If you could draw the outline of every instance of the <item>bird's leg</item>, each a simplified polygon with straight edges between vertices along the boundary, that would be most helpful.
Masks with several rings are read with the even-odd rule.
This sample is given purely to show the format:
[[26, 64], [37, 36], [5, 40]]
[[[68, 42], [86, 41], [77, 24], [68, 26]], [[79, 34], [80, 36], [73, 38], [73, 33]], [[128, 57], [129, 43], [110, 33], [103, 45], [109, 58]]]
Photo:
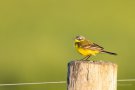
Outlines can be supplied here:
[[85, 60], [85, 58], [89, 57], [87, 56], [85, 57], [80, 60]]
[[89, 59], [91, 55], [88, 55], [86, 59], [85, 57], [85, 61], [89, 61], [87, 60]]
[[88, 59], [89, 57], [90, 59], [90, 55], [87, 56], [80, 60], [84, 60], [87, 61]]

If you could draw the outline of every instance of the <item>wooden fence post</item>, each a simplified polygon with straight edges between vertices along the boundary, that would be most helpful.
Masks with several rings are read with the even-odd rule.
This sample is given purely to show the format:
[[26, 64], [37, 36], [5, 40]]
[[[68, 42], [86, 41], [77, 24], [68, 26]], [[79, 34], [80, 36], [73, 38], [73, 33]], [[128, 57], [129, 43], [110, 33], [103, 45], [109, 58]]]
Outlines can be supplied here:
[[67, 86], [67, 90], [117, 90], [117, 65], [113, 63], [109, 62], [99, 61], [72, 61], [68, 63], [68, 71]]

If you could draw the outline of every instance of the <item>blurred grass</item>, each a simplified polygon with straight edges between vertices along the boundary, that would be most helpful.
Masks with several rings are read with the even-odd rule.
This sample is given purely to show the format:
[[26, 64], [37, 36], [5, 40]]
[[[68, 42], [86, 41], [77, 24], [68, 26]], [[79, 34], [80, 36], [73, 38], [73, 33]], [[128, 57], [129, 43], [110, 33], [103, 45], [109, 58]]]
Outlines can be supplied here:
[[[118, 76], [119, 79], [131, 78], [135, 78], [134, 63], [135, 65], [134, 56], [135, 50], [134, 46], [135, 46], [134, 38], [135, 38], [135, 11], [135, 1], [131, 0], [125, 1], [127, 0], [107, 1], [108, 0], [100, 1], [101, 0], [95, 1], [83, 0], [85, 1], [77, 0], [73, 1], [71, 0], [67, 1], [59, 0], [5, 0], [0, 2], [0, 43], [1, 41], [0, 48], [0, 83], [5, 83], [28, 82], [53, 81], [66, 80], [67, 66], [66, 66], [69, 61], [82, 58], [83, 57], [76, 52], [73, 46], [73, 40], [76, 35], [83, 35], [85, 36], [94, 42], [103, 46], [108, 50], [118, 53], [118, 56], [115, 57], [103, 54], [97, 55], [97, 57], [92, 57], [93, 60], [108, 60], [116, 63], [119, 65]], [[21, 86], [16, 86], [0, 87], [0, 90], [35, 90], [39, 89], [52, 90], [66, 90], [66, 84], [62, 84], [51, 85], [43, 85]], [[134, 86], [118, 86], [118, 90], [134, 90], [135, 88]]]

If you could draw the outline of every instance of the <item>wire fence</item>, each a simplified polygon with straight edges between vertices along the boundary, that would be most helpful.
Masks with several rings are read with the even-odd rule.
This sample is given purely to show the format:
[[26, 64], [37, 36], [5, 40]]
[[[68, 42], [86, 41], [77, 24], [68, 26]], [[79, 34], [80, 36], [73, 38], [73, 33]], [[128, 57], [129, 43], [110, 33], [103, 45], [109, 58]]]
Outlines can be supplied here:
[[121, 79], [116, 81], [120, 82], [128, 82], [135, 81], [135, 79]]
[[[55, 82], [37, 82], [23, 83], [12, 83], [4, 84], [0, 84], [0, 86], [17, 86], [30, 85], [36, 85], [49, 84], [66, 84], [66, 81], [57, 81]], [[120, 82], [134, 82], [135, 80], [135, 79], [120, 79], [116, 81]], [[120, 86], [131, 86], [133, 84], [120, 84]]]
[[0, 86], [16, 86], [29, 85], [37, 85], [41, 84], [39, 85], [44, 84], [62, 84], [67, 82], [65, 81], [59, 81], [55, 82], [37, 82], [25, 83], [16, 83], [4, 84], [0, 84]]

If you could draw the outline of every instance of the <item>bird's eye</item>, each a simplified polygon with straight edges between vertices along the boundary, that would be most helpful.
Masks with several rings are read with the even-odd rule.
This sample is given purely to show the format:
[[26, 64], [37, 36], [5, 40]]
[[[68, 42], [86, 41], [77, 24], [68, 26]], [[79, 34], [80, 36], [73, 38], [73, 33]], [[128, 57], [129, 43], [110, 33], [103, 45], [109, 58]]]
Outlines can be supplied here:
[[83, 40], [85, 38], [81, 36], [77, 36], [76, 39], [79, 40]]
[[82, 40], [81, 36], [79, 39], [80, 40]]

